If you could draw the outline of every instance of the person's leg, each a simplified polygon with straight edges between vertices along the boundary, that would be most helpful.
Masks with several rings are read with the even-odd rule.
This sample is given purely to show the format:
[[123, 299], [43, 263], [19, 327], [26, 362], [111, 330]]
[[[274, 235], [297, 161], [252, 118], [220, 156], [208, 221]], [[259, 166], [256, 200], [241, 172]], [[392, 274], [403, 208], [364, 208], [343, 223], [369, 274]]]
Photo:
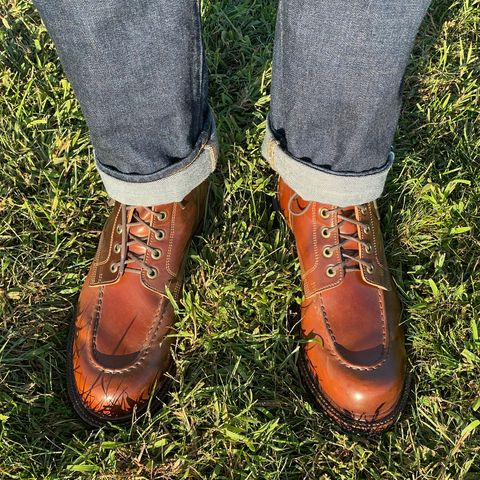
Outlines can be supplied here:
[[387, 174], [393, 160], [390, 150], [400, 110], [402, 79], [415, 37], [430, 0], [382, 1], [353, 0], [346, 3], [340, 0], [320, 0], [313, 2], [298, 0], [280, 0], [274, 56], [269, 126], [264, 147], [264, 155], [287, 183], [305, 199], [341, 205], [357, 204], [372, 201], [381, 195]]
[[110, 422], [129, 422], [134, 414], [158, 406], [166, 391], [169, 374], [175, 370], [170, 350], [173, 340], [172, 327], [176, 319], [168, 292], [178, 301], [181, 291], [184, 266], [191, 238], [203, 219], [208, 189], [207, 177], [214, 168], [217, 153], [213, 121], [207, 102], [206, 70], [204, 61], [198, 0], [35, 0], [56, 44], [64, 67], [78, 98], [90, 130], [98, 167], [108, 193], [116, 200], [113, 210], [104, 227], [97, 252], [79, 297], [69, 337], [66, 362], [68, 391], [74, 408], [82, 419], [95, 426]]
[[[198, 0], [179, 0], [172, 2], [161, 0], [34, 0], [56, 45], [63, 67], [74, 89], [90, 131], [97, 165], [109, 195], [123, 204], [152, 205], [180, 200], [191, 190], [205, 180], [214, 168], [216, 152], [215, 139], [210, 139], [214, 126], [207, 102], [207, 72], [204, 60]], [[211, 148], [203, 148], [210, 142]]]
[[390, 152], [400, 106], [402, 78], [413, 42], [429, 0], [385, 1], [281, 0], [278, 18], [274, 60], [271, 109], [262, 152], [279, 175], [278, 203], [295, 237], [305, 294], [300, 325], [303, 340], [299, 358], [299, 366], [303, 379], [321, 408], [342, 427], [357, 432], [379, 432], [393, 425], [404, 407], [408, 393], [409, 378], [400, 317], [400, 305], [388, 268], [383, 248], [377, 209], [374, 201], [381, 195], [394, 156]]

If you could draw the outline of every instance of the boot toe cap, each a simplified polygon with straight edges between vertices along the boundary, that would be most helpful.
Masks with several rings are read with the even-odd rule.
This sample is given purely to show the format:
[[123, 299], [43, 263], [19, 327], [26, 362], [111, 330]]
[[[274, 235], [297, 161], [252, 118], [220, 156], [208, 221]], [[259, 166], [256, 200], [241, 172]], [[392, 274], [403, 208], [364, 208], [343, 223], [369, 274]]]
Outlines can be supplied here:
[[408, 384], [409, 378], [405, 363], [401, 361], [386, 361], [374, 368], [351, 368], [331, 358], [324, 358], [322, 364], [315, 364], [305, 355], [310, 388], [313, 392], [315, 397], [331, 417], [343, 426], [353, 430], [370, 431], [379, 431], [387, 428], [394, 423], [404, 407], [408, 390]]

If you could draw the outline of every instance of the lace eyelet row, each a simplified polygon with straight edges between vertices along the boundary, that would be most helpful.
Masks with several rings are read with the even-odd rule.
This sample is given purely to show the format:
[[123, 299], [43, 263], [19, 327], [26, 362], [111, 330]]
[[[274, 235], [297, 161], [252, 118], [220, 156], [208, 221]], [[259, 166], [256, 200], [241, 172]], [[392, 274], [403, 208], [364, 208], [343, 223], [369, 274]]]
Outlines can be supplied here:
[[[154, 212], [152, 212], [158, 220], [163, 222], [168, 218], [168, 214], [166, 211]], [[152, 279], [158, 277], [158, 270], [154, 267], [148, 268], [146, 273], [148, 278]], [[152, 250], [151, 251], [151, 257], [153, 260], [157, 260], [161, 258], [162, 254], [162, 250], [157, 248]], [[163, 229], [155, 230], [155, 237], [157, 240], [161, 240], [165, 238], [166, 234]], [[110, 271], [113, 273], [117, 273], [120, 266], [118, 262], [112, 262], [110, 265]], [[113, 248], [114, 254], [120, 254], [122, 250], [122, 246], [120, 243], [116, 243]], [[117, 224], [115, 229], [117, 234], [119, 235], [123, 234], [124, 228], [122, 224]]]
[[[336, 267], [332, 265], [330, 265], [326, 268], [325, 272], [327, 276], [327, 277], [331, 278], [335, 277], [336, 273]], [[376, 267], [372, 264], [369, 264], [366, 269], [368, 274], [372, 274], [374, 272], [375, 268]]]
[[[338, 267], [334, 265], [328, 265], [325, 271], [326, 277], [332, 278], [336, 276]], [[331, 215], [331, 210], [324, 207], [319, 207], [317, 211], [319, 216], [323, 219], [328, 219]], [[324, 258], [331, 258], [333, 255], [333, 249], [336, 246], [325, 245], [322, 252]], [[320, 231], [321, 236], [326, 239], [331, 238], [331, 232], [334, 227], [323, 226]], [[359, 243], [363, 243], [366, 254], [371, 254], [373, 250], [371, 242], [363, 242], [359, 239]], [[369, 224], [363, 224], [361, 227], [364, 233], [367, 235], [371, 233], [371, 228]], [[374, 263], [369, 263], [366, 267], [367, 274], [372, 274], [375, 269]], [[360, 213], [365, 217], [368, 213], [368, 207], [366, 206], [359, 207]]]

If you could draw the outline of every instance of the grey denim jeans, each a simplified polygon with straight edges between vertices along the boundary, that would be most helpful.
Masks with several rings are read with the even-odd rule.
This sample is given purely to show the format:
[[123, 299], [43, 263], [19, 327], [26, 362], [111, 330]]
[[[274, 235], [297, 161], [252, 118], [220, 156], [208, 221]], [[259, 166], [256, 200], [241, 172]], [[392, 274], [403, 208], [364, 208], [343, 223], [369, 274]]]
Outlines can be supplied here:
[[[34, 0], [56, 45], [65, 71], [75, 91], [90, 131], [97, 166], [108, 193], [114, 199], [126, 204], [149, 205], [179, 201], [214, 170], [218, 154], [213, 116], [208, 104], [207, 77], [202, 39], [199, 0]], [[393, 158], [390, 148], [399, 115], [402, 79], [415, 36], [430, 0], [280, 0], [274, 53], [271, 107], [262, 152], [272, 166], [296, 192], [306, 199], [343, 206], [371, 201], [380, 196]]]

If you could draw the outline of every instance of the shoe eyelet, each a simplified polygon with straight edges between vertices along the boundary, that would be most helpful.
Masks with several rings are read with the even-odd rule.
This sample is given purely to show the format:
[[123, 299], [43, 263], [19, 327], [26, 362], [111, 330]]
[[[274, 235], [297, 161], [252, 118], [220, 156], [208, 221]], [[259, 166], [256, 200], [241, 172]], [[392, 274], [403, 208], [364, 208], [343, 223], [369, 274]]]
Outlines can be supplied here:
[[117, 244], [114, 245], [114, 253], [118, 253], [117, 254], [121, 252], [121, 245], [117, 243]]
[[331, 278], [334, 277], [335, 277], [336, 273], [335, 268], [332, 266], [328, 266], [326, 270], [326, 275]]
[[166, 220], [168, 215], [166, 211], [161, 211], [156, 214], [158, 220], [163, 221], [165, 221]]
[[369, 254], [372, 252], [372, 246], [369, 242], [365, 247], [365, 251], [368, 255]]
[[321, 231], [321, 233], [322, 237], [327, 238], [331, 237], [330, 236], [330, 232], [328, 228], [327, 227], [323, 227]]
[[162, 255], [162, 251], [160, 249], [156, 249], [152, 251], [151, 256], [152, 259], [156, 260], [160, 259]]
[[147, 270], [147, 277], [151, 279], [155, 279], [158, 274], [158, 273], [157, 269], [153, 268], [149, 268], [151, 269]]
[[327, 258], [328, 258], [332, 257], [333, 253], [330, 247], [328, 246], [326, 246], [323, 250], [323, 256]]
[[117, 234], [122, 234], [123, 230], [122, 225], [118, 224], [120, 225], [117, 225], [116, 230]]
[[110, 270], [112, 273], [116, 273], [118, 270], [118, 265], [115, 263], [111, 263], [110, 268]]
[[372, 274], [374, 272], [375, 268], [373, 264], [371, 264], [367, 266], [367, 273]]
[[165, 236], [165, 231], [163, 230], [157, 230], [155, 233], [155, 238], [158, 240], [162, 240]]
[[365, 234], [369, 234], [371, 230], [370, 226], [369, 225], [365, 225], [364, 228], [364, 232]]
[[319, 215], [324, 219], [328, 219], [330, 215], [330, 211], [329, 213], [328, 209], [321, 207], [323, 208], [319, 208]]

